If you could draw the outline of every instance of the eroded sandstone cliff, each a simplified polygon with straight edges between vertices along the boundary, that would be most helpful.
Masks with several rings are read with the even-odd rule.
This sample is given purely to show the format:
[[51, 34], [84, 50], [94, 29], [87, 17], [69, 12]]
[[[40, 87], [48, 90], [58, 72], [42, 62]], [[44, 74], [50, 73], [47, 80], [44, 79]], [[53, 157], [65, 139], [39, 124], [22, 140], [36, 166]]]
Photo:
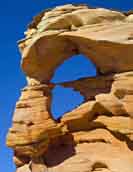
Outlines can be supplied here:
[[[20, 41], [19, 45], [22, 55], [22, 68], [27, 78], [27, 86], [21, 92], [20, 100], [16, 104], [16, 108], [14, 114], [12, 127], [9, 131], [7, 137], [7, 145], [14, 150], [14, 161], [17, 168], [17, 172], [105, 172], [133, 172], [133, 15], [130, 11], [128, 14], [101, 8], [94, 9], [84, 5], [64, 5], [43, 12], [34, 18], [26, 33], [26, 38]], [[59, 121], [55, 121], [52, 117], [50, 109], [51, 103], [51, 91], [57, 85], [50, 82], [56, 68], [65, 60], [76, 54], [83, 54], [91, 60], [96, 65], [98, 76], [79, 79], [80, 80], [64, 83], [57, 83], [64, 87], [71, 87], [80, 92], [85, 98], [85, 102], [74, 110], [65, 114]]]

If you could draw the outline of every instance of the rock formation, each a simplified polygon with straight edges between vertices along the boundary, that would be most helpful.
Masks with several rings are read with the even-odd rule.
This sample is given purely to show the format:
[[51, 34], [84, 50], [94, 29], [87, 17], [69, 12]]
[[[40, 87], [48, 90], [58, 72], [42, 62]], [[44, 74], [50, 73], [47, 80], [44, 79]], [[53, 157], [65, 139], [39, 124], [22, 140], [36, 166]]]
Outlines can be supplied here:
[[[27, 31], [25, 32], [26, 38], [18, 42], [22, 55], [21, 66], [27, 78], [27, 86], [22, 90], [20, 98], [16, 104], [16, 108], [14, 114], [12, 127], [9, 131], [7, 137], [7, 145], [14, 150], [14, 160], [18, 172], [133, 172], [133, 16], [132, 12], [123, 13], [102, 8], [93, 9], [85, 5], [64, 5], [43, 12], [34, 18]], [[97, 77], [83, 78], [75, 81], [58, 84], [64, 87], [71, 87], [80, 92], [85, 98], [85, 102], [72, 111], [65, 114], [60, 120], [56, 121], [52, 118], [50, 110], [51, 102], [51, 91], [56, 85], [50, 81], [57, 67], [74, 54], [83, 54], [90, 59], [96, 65], [97, 71]]]

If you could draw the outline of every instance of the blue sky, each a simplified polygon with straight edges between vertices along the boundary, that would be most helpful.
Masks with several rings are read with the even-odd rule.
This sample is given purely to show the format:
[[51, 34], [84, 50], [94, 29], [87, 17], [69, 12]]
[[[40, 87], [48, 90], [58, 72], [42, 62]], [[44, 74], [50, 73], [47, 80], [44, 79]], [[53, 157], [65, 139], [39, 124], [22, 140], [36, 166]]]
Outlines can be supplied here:
[[[12, 162], [12, 151], [5, 146], [5, 139], [8, 129], [11, 125], [11, 120], [13, 111], [15, 106], [15, 102], [16, 102], [20, 94], [20, 89], [23, 88], [26, 83], [22, 72], [20, 68], [20, 55], [17, 46], [17, 40], [23, 38], [23, 33], [26, 29], [27, 24], [31, 21], [32, 17], [37, 14], [44, 9], [52, 7], [59, 5], [70, 3], [85, 3], [95, 7], [105, 7], [113, 9], [123, 10], [126, 11], [133, 8], [133, 0], [72, 0], [21, 0], [23, 1], [17, 0], [5, 0], [0, 2], [0, 48], [1, 52], [0, 67], [0, 172], [12, 172], [16, 170]], [[63, 66], [64, 70], [60, 68], [56, 73], [52, 81], [62, 81], [64, 75], [66, 78], [66, 80], [70, 80], [75, 79], [80, 75], [81, 76], [94, 75], [95, 70], [91, 63], [84, 59], [80, 56], [76, 62], [75, 59], [69, 61]], [[84, 100], [77, 93], [77, 95], [70, 90], [65, 90], [65, 91], [61, 88], [57, 87], [53, 92], [54, 96], [53, 98], [57, 101], [60, 106], [53, 105], [53, 112], [56, 116], [63, 112], [67, 110], [68, 106], [64, 106], [65, 101], [72, 102], [69, 108], [73, 108], [75, 104], [80, 103]], [[60, 93], [62, 89], [63, 92], [63, 96], [66, 100], [61, 99]], [[69, 96], [69, 98], [65, 98]], [[82, 66], [85, 65], [85, 67]]]

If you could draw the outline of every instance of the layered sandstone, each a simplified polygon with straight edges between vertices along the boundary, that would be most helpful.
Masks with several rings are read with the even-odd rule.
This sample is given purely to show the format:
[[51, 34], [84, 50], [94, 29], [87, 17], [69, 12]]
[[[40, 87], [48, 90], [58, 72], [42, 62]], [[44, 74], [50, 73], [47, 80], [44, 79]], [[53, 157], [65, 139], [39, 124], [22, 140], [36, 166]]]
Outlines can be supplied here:
[[[133, 59], [132, 55], [133, 45], [133, 17], [132, 12], [123, 13], [102, 8], [93, 9], [85, 5], [67, 5], [57, 7], [53, 9], [42, 12], [40, 15], [36, 16], [25, 33], [27, 37], [20, 41], [19, 45], [22, 55], [22, 68], [27, 78], [27, 86], [21, 92], [20, 100], [16, 104], [16, 108], [14, 114], [12, 127], [9, 131], [7, 137], [7, 145], [14, 150], [14, 161], [17, 168], [17, 172], [85, 172], [132, 172], [133, 168]], [[57, 67], [74, 54], [83, 54], [93, 62], [96, 66], [98, 75], [94, 77], [83, 78], [75, 81], [57, 84], [67, 88], [72, 88], [84, 96], [85, 102], [72, 111], [65, 114], [62, 118], [57, 121], [53, 119], [50, 111], [52, 95], [51, 94], [52, 90], [56, 85], [50, 81]]]

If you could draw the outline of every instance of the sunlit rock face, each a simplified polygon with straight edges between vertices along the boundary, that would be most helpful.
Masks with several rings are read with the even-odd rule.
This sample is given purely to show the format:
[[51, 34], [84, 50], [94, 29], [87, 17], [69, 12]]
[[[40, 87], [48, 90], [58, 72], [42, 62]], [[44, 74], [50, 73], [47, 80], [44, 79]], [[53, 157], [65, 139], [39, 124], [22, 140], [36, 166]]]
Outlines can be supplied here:
[[[26, 38], [20, 41], [19, 45], [22, 55], [22, 67], [27, 79], [27, 86], [21, 92], [20, 100], [16, 104], [16, 108], [14, 114], [12, 127], [9, 131], [7, 137], [7, 145], [14, 150], [14, 161], [17, 168], [16, 172], [133, 172], [133, 59], [132, 55], [133, 45], [133, 21], [132, 13], [123, 13], [101, 8], [94, 9], [84, 5], [64, 5], [43, 12], [34, 18], [26, 33]], [[56, 85], [50, 81], [57, 67], [69, 58], [76, 54], [83, 54], [90, 59], [96, 66], [98, 75], [95, 77], [89, 77], [70, 82], [58, 83], [58, 85], [67, 88], [72, 88], [84, 96], [84, 102], [78, 107], [71, 111], [66, 113], [58, 120], [53, 119], [51, 113], [51, 94]]]

